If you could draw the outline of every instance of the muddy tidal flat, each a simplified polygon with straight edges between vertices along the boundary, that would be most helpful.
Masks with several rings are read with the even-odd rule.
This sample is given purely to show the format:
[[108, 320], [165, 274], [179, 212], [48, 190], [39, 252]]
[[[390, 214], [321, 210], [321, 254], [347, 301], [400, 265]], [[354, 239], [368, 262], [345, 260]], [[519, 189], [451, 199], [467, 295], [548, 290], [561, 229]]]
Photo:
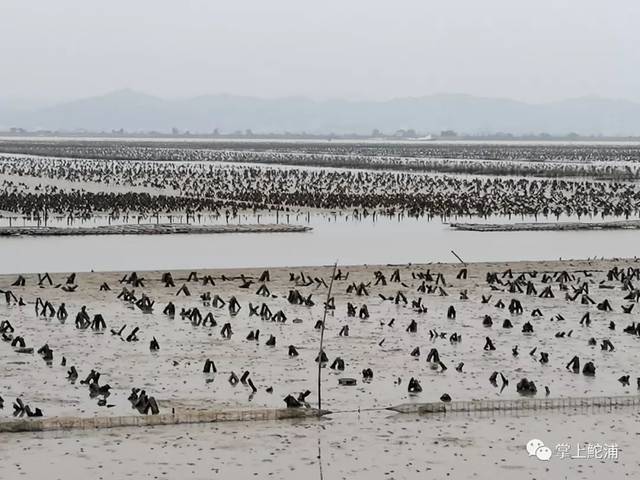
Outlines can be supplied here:
[[[334, 412], [321, 418], [49, 432], [2, 433], [0, 478], [86, 478], [87, 474], [100, 478], [294, 478], [301, 474], [321, 478], [487, 478], [498, 475], [528, 478], [592, 478], [597, 475], [636, 476], [640, 470], [634, 451], [638, 444], [638, 407], [442, 414], [432, 415], [397, 414], [386, 409], [400, 404], [453, 401], [473, 401], [616, 396], [638, 396], [639, 333], [636, 326], [639, 262], [624, 260], [338, 266], [325, 323], [322, 369], [322, 408]], [[286, 408], [285, 396], [297, 398], [302, 408], [317, 406], [320, 328], [333, 266], [182, 271], [61, 273], [0, 276], [0, 288], [5, 296], [0, 312], [5, 337], [0, 344], [4, 373], [0, 380], [0, 423], [14, 420], [14, 401], [41, 411], [44, 418], [142, 416], [130, 398], [133, 389], [141, 389], [156, 400], [160, 413]], [[567, 442], [576, 454], [576, 444], [616, 444], [617, 458], [561, 458], [555, 453], [548, 463], [529, 456], [524, 445], [534, 437], [551, 446]], [[100, 373], [99, 380], [84, 382], [92, 371]], [[42, 450], [49, 452], [45, 460], [32, 461]], [[212, 360], [216, 367], [205, 374], [205, 361]], [[89, 325], [78, 316], [84, 305]], [[340, 385], [344, 378], [355, 379], [355, 385]], [[162, 313], [171, 302], [176, 313]], [[20, 336], [25, 344], [10, 345]], [[63, 304], [68, 316], [58, 315]], [[569, 362], [578, 356], [579, 368]]]

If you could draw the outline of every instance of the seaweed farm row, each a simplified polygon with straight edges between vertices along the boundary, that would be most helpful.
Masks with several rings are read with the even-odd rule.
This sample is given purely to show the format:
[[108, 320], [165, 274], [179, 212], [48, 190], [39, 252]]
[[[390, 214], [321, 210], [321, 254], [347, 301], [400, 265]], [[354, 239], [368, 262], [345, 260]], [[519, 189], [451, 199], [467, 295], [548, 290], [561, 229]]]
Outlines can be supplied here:
[[624, 181], [600, 181], [577, 179], [528, 178], [423, 174], [417, 172], [271, 166], [220, 162], [170, 162], [69, 159], [2, 155], [0, 159], [0, 202], [2, 209], [23, 216], [38, 218], [51, 214], [87, 217], [99, 213], [108, 213], [115, 217], [128, 212], [137, 212], [151, 217], [161, 213], [180, 211], [192, 214], [213, 212], [228, 218], [234, 217], [242, 210], [256, 212], [286, 212], [304, 210], [348, 211], [357, 219], [377, 215], [425, 218], [478, 217], [524, 215], [543, 218], [557, 218], [562, 215], [593, 216], [634, 217], [640, 213], [640, 184]]
[[32, 140], [0, 139], [0, 153], [19, 154], [87, 159], [164, 161], [194, 161], [268, 164], [385, 170], [496, 175], [530, 175], [546, 177], [589, 177], [633, 180], [639, 178], [640, 144], [566, 144], [542, 143], [531, 145], [503, 143], [374, 143], [340, 142], [185, 142], [122, 140]]

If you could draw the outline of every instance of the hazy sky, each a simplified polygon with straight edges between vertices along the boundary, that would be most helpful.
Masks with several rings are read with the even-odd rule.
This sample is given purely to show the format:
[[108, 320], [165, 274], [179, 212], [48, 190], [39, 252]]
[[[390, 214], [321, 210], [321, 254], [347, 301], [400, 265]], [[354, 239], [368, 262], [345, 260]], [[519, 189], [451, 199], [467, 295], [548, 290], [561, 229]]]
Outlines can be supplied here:
[[535, 102], [587, 95], [640, 100], [640, 1], [636, 0], [321, 0], [107, 0], [0, 0], [0, 98], [66, 99], [99, 94], [125, 87], [167, 97], [225, 93], [267, 97], [300, 95], [321, 98], [384, 99], [447, 92], [512, 98]]

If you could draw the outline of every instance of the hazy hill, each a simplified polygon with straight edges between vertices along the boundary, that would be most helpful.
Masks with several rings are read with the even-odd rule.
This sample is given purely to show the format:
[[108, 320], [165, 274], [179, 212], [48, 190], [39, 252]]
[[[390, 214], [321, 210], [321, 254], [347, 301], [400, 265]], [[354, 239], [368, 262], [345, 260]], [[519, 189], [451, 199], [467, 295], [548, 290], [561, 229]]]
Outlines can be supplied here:
[[254, 132], [369, 133], [375, 128], [390, 134], [400, 129], [414, 129], [419, 132], [437, 132], [448, 129], [470, 134], [505, 132], [523, 134], [544, 132], [561, 135], [573, 132], [584, 135], [640, 135], [640, 104], [628, 101], [589, 97], [542, 104], [530, 104], [512, 100], [447, 94], [385, 101], [357, 101], [339, 100], [317, 101], [299, 97], [272, 99], [225, 95], [212, 95], [176, 100], [164, 99], [129, 90], [121, 90], [101, 96], [81, 99], [42, 108], [19, 109], [0, 102], [0, 128], [19, 127], [30, 129], [108, 131], [122, 128], [128, 131], [170, 131], [172, 127], [193, 132], [211, 132], [216, 128], [223, 132], [250, 129]]

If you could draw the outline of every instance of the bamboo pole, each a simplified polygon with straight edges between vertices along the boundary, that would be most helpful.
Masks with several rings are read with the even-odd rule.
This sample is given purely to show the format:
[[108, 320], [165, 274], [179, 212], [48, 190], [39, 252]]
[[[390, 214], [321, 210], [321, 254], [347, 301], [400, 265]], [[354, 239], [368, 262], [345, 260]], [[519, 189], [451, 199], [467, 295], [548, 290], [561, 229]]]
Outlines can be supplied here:
[[336, 271], [337, 267], [337, 260], [334, 264], [327, 294], [327, 298], [325, 302], [322, 324], [321, 328], [320, 341], [320, 346], [318, 356], [318, 409], [321, 410], [321, 376], [322, 364], [323, 340], [325, 328], [325, 324], [328, 307], [328, 303], [331, 297], [331, 293]]
[[467, 266], [466, 262], [459, 257], [454, 250], [451, 250], [451, 252], [459, 261], [465, 265], [465, 267]]

